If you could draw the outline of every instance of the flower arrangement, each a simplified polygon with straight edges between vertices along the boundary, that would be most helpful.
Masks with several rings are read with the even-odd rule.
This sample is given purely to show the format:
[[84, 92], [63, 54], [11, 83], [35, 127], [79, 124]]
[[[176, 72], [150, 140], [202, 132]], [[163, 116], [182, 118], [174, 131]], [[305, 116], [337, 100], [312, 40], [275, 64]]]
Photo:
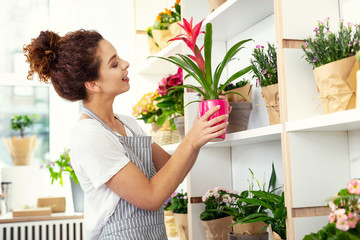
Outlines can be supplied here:
[[328, 206], [331, 210], [329, 217], [329, 223], [322, 229], [316, 233], [312, 233], [306, 236], [305, 236], [304, 240], [308, 240], [317, 239], [321, 240], [330, 239], [338, 240], [343, 239], [352, 239], [356, 240], [360, 239], [360, 196], [360, 179], [351, 179], [345, 188], [340, 190], [337, 195], [336, 195], [329, 200]]
[[77, 185], [79, 183], [78, 179], [71, 165], [69, 151], [71, 150], [67, 149], [64, 149], [64, 152], [60, 154], [60, 158], [55, 161], [51, 161], [49, 162], [44, 166], [49, 169], [51, 180], [51, 184], [55, 183], [53, 182], [58, 180], [62, 187], [63, 185], [63, 177], [62, 173], [67, 172]]
[[253, 78], [256, 78], [256, 83], [257, 87], [264, 87], [278, 83], [277, 68], [277, 62], [276, 49], [274, 44], [268, 43], [267, 49], [265, 52], [265, 47], [260, 45], [256, 46], [252, 53], [253, 59], [251, 59], [251, 66], [253, 73]]
[[156, 107], [156, 104], [155, 99], [161, 95], [156, 91], [155, 91], [144, 94], [137, 104], [133, 106], [133, 110], [132, 114], [135, 118], [136, 117], [142, 116], [138, 119], [145, 121], [143, 122], [148, 123], [156, 122], [158, 116], [160, 115], [161, 111], [160, 109]]
[[[185, 34], [181, 34], [168, 41], [183, 40], [192, 52], [193, 55], [189, 55], [177, 54], [177, 56], [171, 56], [167, 58], [158, 56], [153, 56], [170, 62], [180, 67], [185, 71], [199, 83], [203, 89], [191, 84], [176, 86], [178, 88], [186, 88], [191, 89], [197, 92], [206, 99], [204, 100], [217, 99], [225, 87], [226, 86], [240, 77], [250, 71], [251, 67], [249, 66], [240, 70], [229, 77], [222, 87], [219, 87], [220, 78], [224, 69], [230, 61], [234, 59], [233, 57], [243, 48], [243, 44], [252, 40], [250, 39], [244, 40], [237, 43], [232, 47], [231, 47], [213, 73], [211, 66], [212, 36], [212, 24], [208, 23], [206, 26], [204, 42], [204, 46], [200, 48], [196, 45], [196, 41], [201, 31], [200, 32], [203, 20], [194, 26], [192, 17], [189, 23], [186, 19], [183, 19], [183, 25], [178, 23], [180, 27], [184, 30]], [[204, 48], [204, 58], [201, 52]]]
[[179, 192], [175, 192], [171, 195], [171, 199], [170, 203], [168, 200], [165, 204], [165, 210], [171, 210], [175, 213], [186, 214], [187, 212], [187, 207], [188, 201], [187, 192], [183, 193], [183, 191]]
[[155, 24], [154, 24], [153, 28], [155, 29], [164, 30], [168, 29], [168, 26], [173, 23], [181, 20], [181, 11], [180, 0], [176, 0], [174, 5], [170, 9], [164, 8], [166, 9], [162, 12], [160, 12], [156, 18]]
[[218, 187], [216, 187], [213, 189], [208, 190], [202, 198], [202, 200], [205, 205], [205, 209], [200, 215], [200, 219], [203, 221], [213, 220], [229, 216], [231, 216], [225, 212], [224, 213], [224, 208], [231, 205], [235, 203], [236, 200], [237, 199], [229, 194], [237, 194], [237, 191], [234, 190], [230, 191], [224, 188]]
[[22, 139], [23, 138], [25, 129], [31, 127], [34, 123], [34, 122], [37, 117], [37, 115], [32, 115], [32, 117], [28, 115], [16, 115], [11, 119], [10, 124], [10, 129], [12, 129], [16, 131], [20, 131], [20, 135]]
[[306, 39], [305, 44], [306, 45], [302, 45], [302, 48], [305, 53], [305, 60], [315, 68], [326, 64], [332, 62], [355, 55], [360, 48], [360, 26], [355, 24], [350, 23], [344, 24], [344, 20], [340, 18], [339, 24], [339, 28], [338, 32], [330, 32], [329, 18], [327, 18], [323, 21], [318, 21], [318, 26], [313, 30], [315, 33], [315, 37], [313, 38], [310, 37]]

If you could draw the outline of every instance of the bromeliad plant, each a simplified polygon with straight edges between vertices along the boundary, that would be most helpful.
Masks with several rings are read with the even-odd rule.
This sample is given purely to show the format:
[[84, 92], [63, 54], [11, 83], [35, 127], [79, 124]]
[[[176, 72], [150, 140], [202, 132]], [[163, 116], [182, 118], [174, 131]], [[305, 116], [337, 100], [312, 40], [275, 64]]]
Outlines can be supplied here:
[[[184, 41], [191, 51], [193, 55], [189, 55], [177, 54], [177, 56], [171, 56], [167, 58], [164, 57], [154, 56], [170, 62], [180, 67], [189, 74], [184, 78], [191, 76], [199, 83], [202, 89], [196, 86], [188, 84], [174, 87], [177, 88], [186, 88], [191, 89], [197, 92], [206, 99], [204, 100], [219, 99], [219, 96], [226, 86], [251, 70], [251, 66], [248, 66], [235, 73], [220, 87], [219, 82], [224, 69], [227, 65], [242, 48], [243, 50], [243, 44], [252, 40], [252, 39], [243, 40], [237, 43], [225, 54], [224, 58], [215, 69], [213, 74], [211, 65], [212, 37], [212, 24], [207, 22], [206, 26], [204, 42], [204, 46], [200, 49], [196, 44], [196, 40], [201, 32], [202, 21], [197, 24], [193, 27], [193, 21], [192, 17], [189, 23], [186, 19], [183, 19], [183, 25], [178, 23], [185, 32], [185, 34], [181, 34], [174, 38], [169, 40], [170, 41], [180, 40]], [[201, 52], [203, 47], [204, 51], [204, 58]]]

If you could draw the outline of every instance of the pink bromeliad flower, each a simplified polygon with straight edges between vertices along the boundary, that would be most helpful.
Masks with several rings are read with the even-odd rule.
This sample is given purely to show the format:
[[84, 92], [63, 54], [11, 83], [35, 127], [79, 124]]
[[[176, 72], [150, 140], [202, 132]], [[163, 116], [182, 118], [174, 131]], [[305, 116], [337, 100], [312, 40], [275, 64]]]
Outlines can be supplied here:
[[192, 51], [194, 55], [189, 55], [190, 58], [195, 61], [203, 74], [206, 78], [205, 66], [205, 62], [203, 57], [201, 53], [203, 47], [202, 46], [200, 50], [196, 44], [196, 41], [200, 33], [205, 33], [204, 31], [200, 31], [202, 24], [203, 20], [197, 24], [193, 27], [193, 19], [192, 16], [189, 23], [186, 19], [183, 19], [183, 24], [182, 26], [179, 22], [178, 24], [185, 32], [185, 34], [181, 34], [169, 40], [170, 41], [179, 40], [183, 40], [191, 50]]
[[348, 193], [360, 195], [360, 181], [355, 179], [354, 179], [350, 180], [350, 181], [347, 186], [347, 190], [350, 192]]

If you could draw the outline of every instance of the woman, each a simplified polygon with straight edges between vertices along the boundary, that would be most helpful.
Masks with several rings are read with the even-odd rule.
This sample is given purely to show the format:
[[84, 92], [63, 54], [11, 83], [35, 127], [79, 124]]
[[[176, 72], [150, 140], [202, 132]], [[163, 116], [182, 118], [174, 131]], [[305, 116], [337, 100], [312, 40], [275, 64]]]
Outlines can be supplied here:
[[167, 153], [147, 136], [132, 118], [114, 114], [112, 106], [117, 95], [127, 92], [130, 88], [128, 74], [129, 63], [119, 57], [114, 47], [98, 33], [94, 31], [81, 30], [69, 33], [62, 37], [51, 31], [44, 31], [28, 45], [24, 47], [24, 52], [30, 65], [29, 80], [36, 72], [42, 82], [51, 82], [58, 94], [65, 99], [72, 101], [82, 100], [83, 111], [72, 132], [71, 154], [72, 164], [85, 195], [85, 221], [90, 239], [167, 239], [164, 222], [162, 205], [176, 189], [186, 176], [192, 167], [198, 155], [200, 148], [210, 140], [222, 134], [226, 130], [227, 122], [215, 125], [225, 119], [224, 115], [208, 121], [209, 117], [218, 110], [218, 106], [210, 110], [202, 117], [195, 120], [193, 126], [172, 156]]

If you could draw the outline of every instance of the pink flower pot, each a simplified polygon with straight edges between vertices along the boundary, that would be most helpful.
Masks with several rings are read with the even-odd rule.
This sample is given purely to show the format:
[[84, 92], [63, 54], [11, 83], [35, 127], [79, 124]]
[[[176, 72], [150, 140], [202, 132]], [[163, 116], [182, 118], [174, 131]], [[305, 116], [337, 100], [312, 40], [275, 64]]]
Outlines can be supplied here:
[[[215, 99], [213, 100], [207, 100], [199, 103], [199, 114], [201, 118], [208, 110], [218, 105], [220, 106], [220, 109], [211, 116], [210, 116], [209, 120], [213, 119], [214, 118], [225, 114], [229, 114], [229, 105], [228, 101], [224, 100]], [[217, 138], [213, 139], [212, 142], [222, 141], [224, 140], [226, 136], [226, 132], [223, 133], [225, 134], [223, 134]], [[225, 121], [222, 121], [217, 124], [217, 125], [224, 122]]]

